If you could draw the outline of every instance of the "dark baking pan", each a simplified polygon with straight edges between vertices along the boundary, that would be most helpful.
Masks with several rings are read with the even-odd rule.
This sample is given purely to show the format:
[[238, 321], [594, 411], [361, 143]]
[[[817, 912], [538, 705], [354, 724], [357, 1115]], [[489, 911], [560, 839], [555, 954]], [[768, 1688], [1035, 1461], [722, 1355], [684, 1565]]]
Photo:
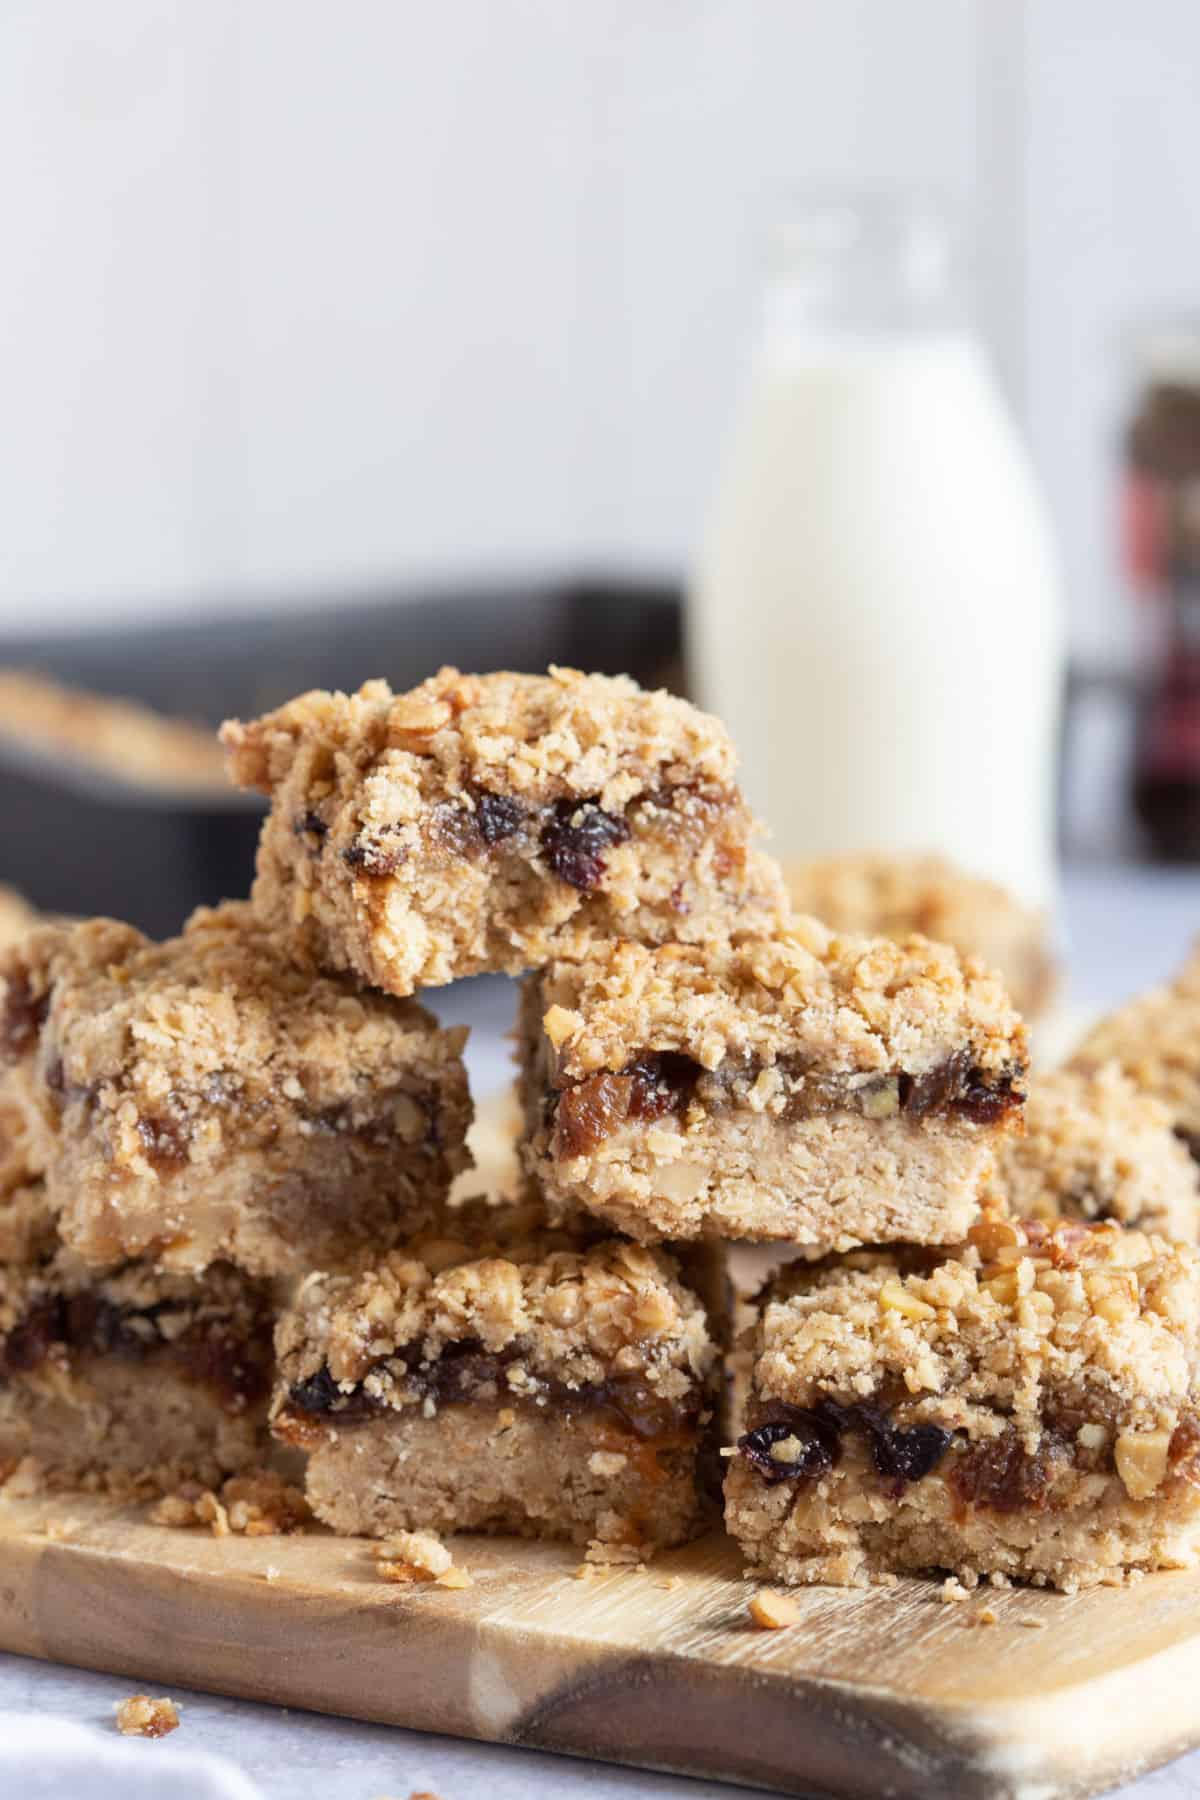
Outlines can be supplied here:
[[[412, 686], [445, 662], [476, 671], [505, 667], [537, 672], [553, 661], [609, 673], [628, 672], [647, 685], [679, 685], [680, 607], [677, 590], [661, 584], [586, 582], [438, 591], [421, 598], [398, 592], [286, 608], [282, 603], [252, 614], [0, 640], [0, 665], [34, 670], [70, 685], [142, 702], [168, 715], [216, 724], [226, 716], [250, 717], [312, 687], [355, 688], [368, 678], [384, 676], [397, 688]], [[257, 798], [233, 792], [162, 789], [123, 779], [64, 755], [41, 752], [0, 736], [0, 877], [45, 909], [122, 917], [156, 936], [172, 933], [195, 905], [247, 892], [262, 808]]]

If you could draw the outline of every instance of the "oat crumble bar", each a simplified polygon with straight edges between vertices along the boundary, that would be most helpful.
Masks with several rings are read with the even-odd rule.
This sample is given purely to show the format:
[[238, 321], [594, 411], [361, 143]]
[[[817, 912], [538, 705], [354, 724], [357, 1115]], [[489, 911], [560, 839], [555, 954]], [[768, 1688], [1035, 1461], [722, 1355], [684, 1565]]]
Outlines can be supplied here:
[[317, 1516], [339, 1533], [387, 1536], [398, 1531], [500, 1530], [643, 1550], [681, 1543], [700, 1527], [715, 1356], [702, 1309], [664, 1253], [613, 1240], [583, 1244], [561, 1233], [528, 1231], [519, 1208], [510, 1222], [481, 1207], [458, 1220], [462, 1237], [419, 1240], [358, 1277], [314, 1275], [305, 1282], [276, 1332], [279, 1370], [272, 1427], [277, 1437], [308, 1452], [307, 1496]]
[[1200, 1163], [1200, 947], [1196, 948], [1174, 980], [1140, 995], [1105, 1018], [1090, 1031], [1071, 1059], [1071, 1067], [1090, 1072], [1111, 1061], [1116, 1063], [1139, 1091], [1157, 1098], [1169, 1110], [1175, 1131]]
[[1019, 1222], [995, 1218], [979, 1222], [960, 1251], [941, 1261], [929, 1250], [866, 1251], [819, 1266], [792, 1265], [761, 1308], [748, 1425], [726, 1478], [726, 1521], [755, 1574], [789, 1582], [860, 1583], [884, 1571], [949, 1570], [966, 1581], [997, 1573], [1069, 1589], [1147, 1569], [1191, 1565], [1200, 1541], [1200, 1414], [1197, 1410], [1200, 1268], [1195, 1250], [1109, 1224]]
[[960, 1239], [978, 1210], [980, 1183], [999, 1140], [1018, 1121], [1026, 1062], [1025, 1032], [998, 980], [941, 945], [836, 937], [814, 920], [799, 919], [772, 939], [711, 947], [604, 945], [579, 964], [557, 963], [526, 983], [521, 1031], [526, 1169], [554, 1207], [583, 1206], [641, 1241], [720, 1236], [833, 1248], [883, 1241], [945, 1242]]
[[155, 944], [130, 927], [107, 920], [39, 928], [0, 964], [0, 1054], [9, 1060], [4, 1093], [21, 1086], [28, 1134], [45, 1169], [46, 1188], [65, 1243], [95, 1266], [143, 1256], [163, 1268], [196, 1272], [224, 1258], [257, 1275], [347, 1265], [435, 1219], [456, 1173], [466, 1167], [470, 1104], [461, 1053], [465, 1030], [441, 1030], [422, 1008], [291, 967], [242, 902], [195, 913], [179, 937]]
[[324, 966], [353, 970], [370, 984], [400, 995], [482, 971], [521, 972], [557, 956], [575, 956], [595, 937], [698, 941], [787, 911], [776, 865], [751, 846], [756, 827], [735, 784], [735, 752], [722, 726], [680, 699], [619, 679], [554, 668], [544, 677], [501, 672], [477, 677], [446, 667], [413, 691], [396, 695], [380, 680], [352, 694], [311, 692], [255, 723], [228, 722], [222, 731], [235, 781], [268, 794], [273, 805], [261, 839], [254, 901], [264, 921]]
[[1200, 1170], [1171, 1127], [1171, 1115], [1158, 1100], [1137, 1090], [1115, 1064], [1106, 1064], [1090, 1075], [1067, 1068], [1031, 1079], [1026, 1103], [1024, 1135], [1007, 1140], [999, 1152], [992, 1191], [1017, 1215], [1047, 1220], [1064, 1217], [1115, 1221], [1170, 1238], [1195, 1243], [1200, 1237]]
[[267, 1442], [266, 1417], [272, 1377], [273, 1306], [267, 1288], [223, 1264], [197, 1278], [157, 1273], [138, 1263], [99, 1275], [66, 1251], [43, 1264], [0, 1269], [0, 1466], [31, 1456], [56, 1483], [127, 1474], [167, 1487], [192, 1477], [208, 1484], [261, 1460]]
[[840, 855], [816, 861], [787, 863], [782, 871], [794, 909], [815, 916], [836, 932], [901, 939], [915, 933], [950, 945], [962, 955], [972, 955], [1000, 974], [1018, 1011], [1030, 1019], [1044, 1011], [1057, 986], [1055, 964], [1046, 915], [1025, 905], [1000, 884], [968, 873], [938, 855], [876, 852]]

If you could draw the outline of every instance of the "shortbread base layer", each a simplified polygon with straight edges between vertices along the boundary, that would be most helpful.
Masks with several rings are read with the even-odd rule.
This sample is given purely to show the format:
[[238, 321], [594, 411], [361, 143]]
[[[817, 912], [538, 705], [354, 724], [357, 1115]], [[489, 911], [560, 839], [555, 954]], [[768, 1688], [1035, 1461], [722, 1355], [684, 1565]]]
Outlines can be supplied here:
[[783, 1123], [746, 1109], [685, 1133], [668, 1121], [622, 1126], [587, 1156], [558, 1162], [545, 1152], [547, 1134], [536, 1124], [523, 1149], [526, 1170], [544, 1189], [552, 1214], [581, 1206], [643, 1243], [711, 1236], [752, 1241], [776, 1240], [823, 1250], [844, 1250], [871, 1243], [949, 1244], [961, 1239], [979, 1212], [979, 1187], [993, 1160], [993, 1132], [969, 1122], [912, 1121], [901, 1116], [873, 1122], [856, 1113], [825, 1113]]
[[306, 1493], [315, 1515], [339, 1534], [379, 1537], [401, 1530], [500, 1532], [648, 1550], [680, 1544], [700, 1530], [706, 1515], [698, 1487], [695, 1434], [645, 1439], [590, 1418], [534, 1414], [531, 1409], [466, 1405], [442, 1408], [434, 1417], [390, 1412], [360, 1422], [324, 1427], [286, 1413], [274, 1426], [277, 1434], [308, 1449]]
[[360, 1160], [351, 1146], [332, 1136], [270, 1151], [232, 1149], [220, 1166], [185, 1166], [159, 1179], [123, 1184], [107, 1177], [92, 1144], [65, 1145], [54, 1188], [67, 1196], [58, 1218], [62, 1241], [84, 1261], [97, 1269], [134, 1256], [172, 1273], [199, 1274], [217, 1260], [228, 1260], [255, 1277], [299, 1275], [314, 1267], [340, 1269], [354, 1266], [439, 1221], [452, 1174], [463, 1165], [463, 1153], [414, 1156], [409, 1171], [397, 1155], [387, 1167], [376, 1154]]
[[877, 1475], [860, 1445], [847, 1443], [838, 1467], [818, 1481], [767, 1481], [741, 1458], [733, 1460], [725, 1481], [725, 1525], [746, 1556], [748, 1574], [787, 1584], [864, 1585], [884, 1574], [946, 1571], [968, 1579], [996, 1574], [1066, 1590], [1123, 1580], [1130, 1572], [1193, 1566], [1200, 1558], [1200, 1490], [1182, 1473], [1149, 1499], [1132, 1500], [1117, 1475], [1080, 1472], [1057, 1486], [1055, 1505], [996, 1508], [967, 1504], [937, 1472], [907, 1485]]
[[169, 1367], [167, 1357], [150, 1355], [136, 1362], [117, 1356], [74, 1357], [69, 1371], [50, 1365], [0, 1386], [0, 1468], [33, 1457], [48, 1480], [60, 1486], [113, 1476], [136, 1478], [141, 1486], [166, 1490], [183, 1479], [209, 1484], [261, 1462], [269, 1446], [265, 1399], [231, 1411], [206, 1384], [187, 1380]]

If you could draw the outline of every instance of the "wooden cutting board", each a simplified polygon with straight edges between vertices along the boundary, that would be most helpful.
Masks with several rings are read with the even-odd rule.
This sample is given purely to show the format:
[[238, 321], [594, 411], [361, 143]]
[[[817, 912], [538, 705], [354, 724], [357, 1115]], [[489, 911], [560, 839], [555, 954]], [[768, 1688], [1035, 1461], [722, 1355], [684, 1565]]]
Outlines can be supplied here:
[[0, 1649], [120, 1674], [158, 1694], [180, 1686], [426, 1730], [721, 1778], [791, 1793], [957, 1800], [999, 1796], [1041, 1800], [1098, 1793], [1200, 1743], [1200, 1574], [1160, 1574], [1126, 1590], [1099, 1590], [1069, 1598], [1039, 1592], [983, 1590], [966, 1602], [942, 1604], [936, 1583], [905, 1582], [893, 1590], [800, 1592], [800, 1623], [772, 1633], [751, 1626], [736, 1552], [719, 1534], [636, 1570], [577, 1580], [578, 1551], [483, 1537], [456, 1539], [455, 1557], [475, 1578], [468, 1590], [394, 1586], [378, 1579], [367, 1544], [324, 1536], [226, 1538], [150, 1525], [144, 1511], [89, 1497], [63, 1496], [0, 1504]]

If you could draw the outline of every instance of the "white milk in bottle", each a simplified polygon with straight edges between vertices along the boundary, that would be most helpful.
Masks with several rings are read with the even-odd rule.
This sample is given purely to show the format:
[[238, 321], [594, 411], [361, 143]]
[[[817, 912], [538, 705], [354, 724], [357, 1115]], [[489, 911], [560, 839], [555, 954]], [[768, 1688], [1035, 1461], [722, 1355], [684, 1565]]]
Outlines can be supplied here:
[[980, 344], [950, 308], [943, 231], [927, 214], [879, 202], [817, 207], [791, 231], [768, 295], [765, 324], [694, 582], [689, 613], [689, 652], [694, 690], [701, 704], [724, 718], [738, 744], [747, 796], [771, 826], [774, 853], [788, 858], [860, 849], [935, 850], [1043, 905], [1054, 897], [1055, 757], [1062, 654], [1060, 608], [1053, 554], [1030, 471]]

